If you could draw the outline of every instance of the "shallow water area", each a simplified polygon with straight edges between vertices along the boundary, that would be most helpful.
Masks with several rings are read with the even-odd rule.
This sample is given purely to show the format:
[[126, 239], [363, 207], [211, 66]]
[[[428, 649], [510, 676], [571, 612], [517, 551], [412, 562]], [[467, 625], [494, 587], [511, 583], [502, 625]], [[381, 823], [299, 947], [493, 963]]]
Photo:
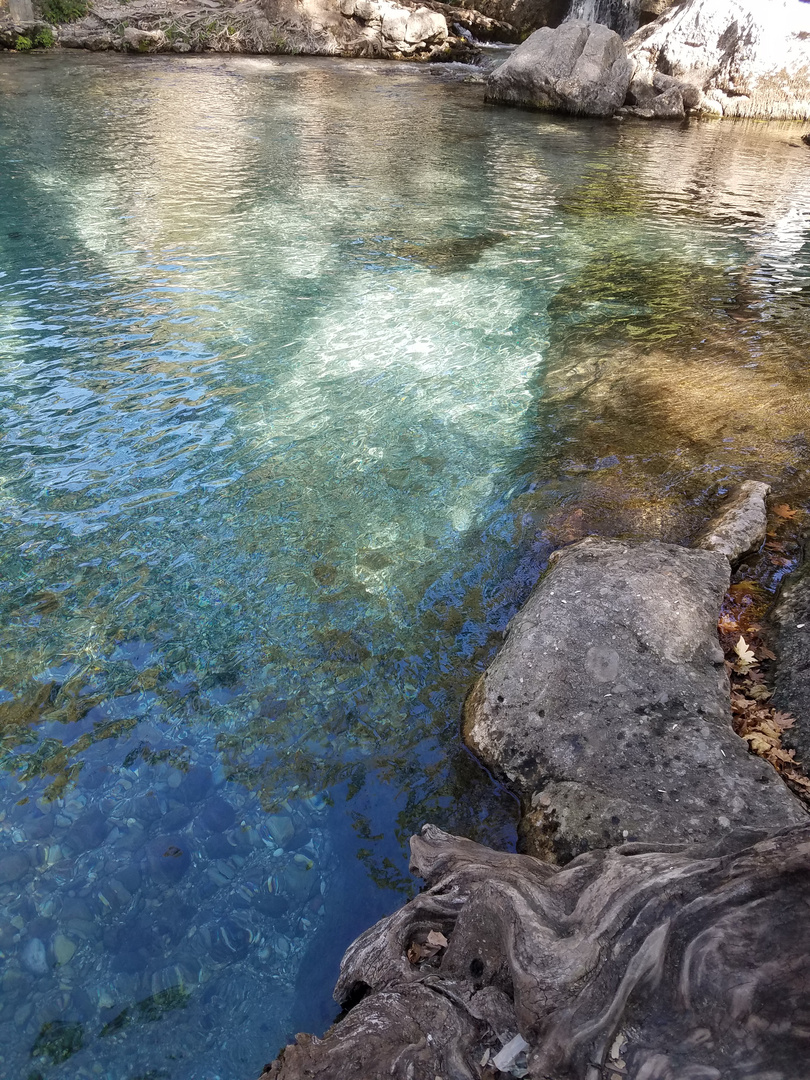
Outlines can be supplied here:
[[458, 745], [460, 703], [555, 546], [591, 532], [689, 541], [727, 484], [750, 475], [768, 480], [801, 505], [808, 490], [808, 152], [791, 126], [601, 124], [485, 107], [480, 88], [437, 79], [424, 66], [279, 58], [66, 56], [0, 56], [0, 735], [0, 1074], [11, 1077], [206, 1080], [252, 1077], [295, 1030], [324, 1028], [338, 959], [353, 936], [410, 894], [405, 840], [424, 820], [498, 846], [513, 844], [514, 805]]

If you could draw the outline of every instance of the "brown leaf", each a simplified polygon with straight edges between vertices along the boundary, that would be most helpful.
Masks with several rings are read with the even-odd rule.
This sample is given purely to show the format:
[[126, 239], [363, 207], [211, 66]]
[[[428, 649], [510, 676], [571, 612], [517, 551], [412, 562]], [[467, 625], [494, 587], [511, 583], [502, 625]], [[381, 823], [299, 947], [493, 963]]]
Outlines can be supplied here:
[[421, 946], [414, 942], [408, 948], [407, 953], [407, 957], [410, 963], [413, 965], [417, 964], [422, 958]]
[[798, 512], [796, 509], [792, 509], [786, 504], [773, 505], [772, 509], [773, 513], [785, 520], [791, 520], [795, 518]]
[[772, 691], [758, 681], [751, 686], [750, 692], [749, 690], [750, 697], [757, 701], [767, 701], [772, 695]]
[[448, 939], [440, 932], [431, 930], [427, 937], [427, 944], [439, 948], [446, 948], [448, 945]]
[[721, 633], [730, 633], [735, 632], [739, 633], [739, 625], [736, 619], [727, 614], [722, 614], [718, 621], [718, 631]]
[[775, 711], [771, 718], [771, 722], [782, 732], [786, 731], [796, 723], [795, 719], [790, 713]]
[[764, 645], [758, 645], [755, 650], [757, 655], [760, 659], [777, 660], [776, 654]]
[[768, 752], [772, 749], [772, 742], [764, 736], [757, 730], [743, 736], [749, 743], [750, 748], [753, 752], [762, 756], [767, 756]]

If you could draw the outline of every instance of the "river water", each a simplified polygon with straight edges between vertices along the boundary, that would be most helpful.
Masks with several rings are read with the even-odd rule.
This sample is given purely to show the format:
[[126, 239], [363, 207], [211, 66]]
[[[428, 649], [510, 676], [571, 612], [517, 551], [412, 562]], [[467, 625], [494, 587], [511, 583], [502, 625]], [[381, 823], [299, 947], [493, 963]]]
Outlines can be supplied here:
[[282, 58], [132, 58], [70, 55], [0, 56], [0, 766], [0, 1074], [7, 1077], [204, 1080], [250, 1079], [297, 1029], [323, 1029], [334, 1015], [328, 999], [341, 951], [359, 931], [412, 894], [405, 840], [424, 820], [498, 846], [514, 844], [515, 805], [458, 745], [462, 698], [555, 546], [593, 532], [688, 542], [731, 480], [759, 476], [800, 506], [807, 495], [810, 153], [791, 126], [598, 124], [484, 106], [480, 86], [453, 82], [422, 66]]

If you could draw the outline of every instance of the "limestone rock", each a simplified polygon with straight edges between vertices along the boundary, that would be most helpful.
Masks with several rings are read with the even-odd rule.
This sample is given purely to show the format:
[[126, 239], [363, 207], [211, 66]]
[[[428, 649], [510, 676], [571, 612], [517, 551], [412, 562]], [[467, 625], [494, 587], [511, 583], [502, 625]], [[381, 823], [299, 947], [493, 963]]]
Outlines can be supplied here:
[[[742, 833], [692, 848], [670, 845], [660, 850], [636, 844], [581, 856], [561, 871], [530, 856], [495, 852], [427, 825], [411, 842], [411, 869], [427, 882], [423, 892], [365, 933], [345, 952], [334, 996], [346, 1012], [322, 1039], [299, 1035], [263, 1073], [264, 1080], [347, 1079], [361, 1077], [448, 1077], [471, 1080], [494, 1075], [490, 1063], [511, 1061], [517, 1035], [528, 1045], [528, 1077], [711, 1080], [736, 1076], [805, 1080], [807, 1073], [806, 1031], [810, 1028], [810, 960], [800, 944], [810, 939], [807, 881], [810, 874], [810, 825], [804, 824], [767, 837]], [[415, 964], [408, 961], [408, 948], [438, 930], [449, 942], [437, 957]]]
[[732, 727], [728, 684], [715, 625], [731, 575], [725, 555], [653, 542], [637, 543], [589, 538], [556, 553], [549, 571], [509, 626], [507, 638], [494, 662], [473, 688], [465, 706], [464, 733], [468, 746], [521, 798], [525, 849], [561, 863], [586, 850], [633, 840], [656, 843], [706, 840], [734, 827], [779, 828], [804, 819], [804, 811], [769, 764], [751, 755]]
[[684, 119], [685, 115], [684, 101], [680, 90], [676, 87], [672, 87], [664, 92], [650, 97], [639, 107], [626, 107], [620, 111], [625, 115], [633, 115], [648, 119], [677, 120]]
[[568, 11], [571, 0], [476, 0], [475, 9], [485, 15], [510, 25], [517, 32], [514, 37], [501, 34], [500, 40], [519, 42], [536, 29], [546, 26], [555, 27], [560, 24]]
[[381, 26], [381, 31], [384, 37], [391, 41], [404, 41], [409, 17], [407, 10], [399, 8], [391, 8], [383, 15]]
[[697, 109], [701, 102], [703, 95], [699, 88], [660, 72], [655, 72], [652, 81], [653, 89], [662, 94], [675, 88], [680, 93], [685, 109]]
[[122, 47], [124, 51], [143, 53], [150, 53], [159, 51], [166, 46], [166, 36], [161, 30], [153, 31], [140, 29], [132, 26], [124, 27], [122, 38]]
[[732, 564], [759, 549], [766, 537], [767, 515], [765, 500], [771, 489], [769, 485], [756, 481], [745, 481], [730, 492], [720, 508], [716, 516], [696, 543], [697, 547], [723, 553]]
[[545, 28], [535, 31], [487, 80], [486, 97], [488, 101], [530, 106], [540, 109], [595, 116], [609, 116], [623, 103], [633, 71], [621, 40], [617, 34], [603, 26], [572, 20], [553, 30]]
[[424, 8], [420, 8], [411, 14], [407, 21], [404, 39], [408, 44], [445, 40], [448, 35], [446, 22], [443, 16]]
[[771, 702], [777, 709], [791, 713], [796, 719], [795, 725], [783, 734], [782, 741], [783, 745], [796, 751], [796, 756], [806, 768], [810, 765], [810, 562], [805, 561], [798, 571], [790, 576], [780, 595], [772, 617], [778, 633], [776, 644], [778, 663], [774, 695]]
[[727, 116], [788, 119], [810, 118], [810, 4], [784, 0], [687, 0], [674, 6], [649, 25], [642, 27], [627, 42], [628, 57], [636, 64], [635, 78], [652, 83], [659, 72], [685, 83], [707, 96]]

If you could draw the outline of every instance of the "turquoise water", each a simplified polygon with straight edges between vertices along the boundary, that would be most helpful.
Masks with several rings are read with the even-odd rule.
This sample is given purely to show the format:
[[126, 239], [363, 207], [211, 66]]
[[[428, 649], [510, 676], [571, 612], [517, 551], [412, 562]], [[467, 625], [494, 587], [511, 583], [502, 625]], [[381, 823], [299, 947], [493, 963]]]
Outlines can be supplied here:
[[325, 1028], [338, 957], [355, 934], [411, 894], [405, 840], [425, 820], [502, 847], [514, 843], [515, 806], [457, 743], [462, 698], [555, 545], [592, 530], [688, 540], [721, 486], [742, 475], [762, 475], [799, 497], [806, 487], [808, 158], [793, 128], [717, 125], [690, 129], [582, 123], [483, 106], [480, 91], [415, 66], [302, 60], [70, 56], [0, 57], [0, 579], [0, 785], [0, 1074], [10, 1077], [225, 1080], [254, 1076], [296, 1030]]

